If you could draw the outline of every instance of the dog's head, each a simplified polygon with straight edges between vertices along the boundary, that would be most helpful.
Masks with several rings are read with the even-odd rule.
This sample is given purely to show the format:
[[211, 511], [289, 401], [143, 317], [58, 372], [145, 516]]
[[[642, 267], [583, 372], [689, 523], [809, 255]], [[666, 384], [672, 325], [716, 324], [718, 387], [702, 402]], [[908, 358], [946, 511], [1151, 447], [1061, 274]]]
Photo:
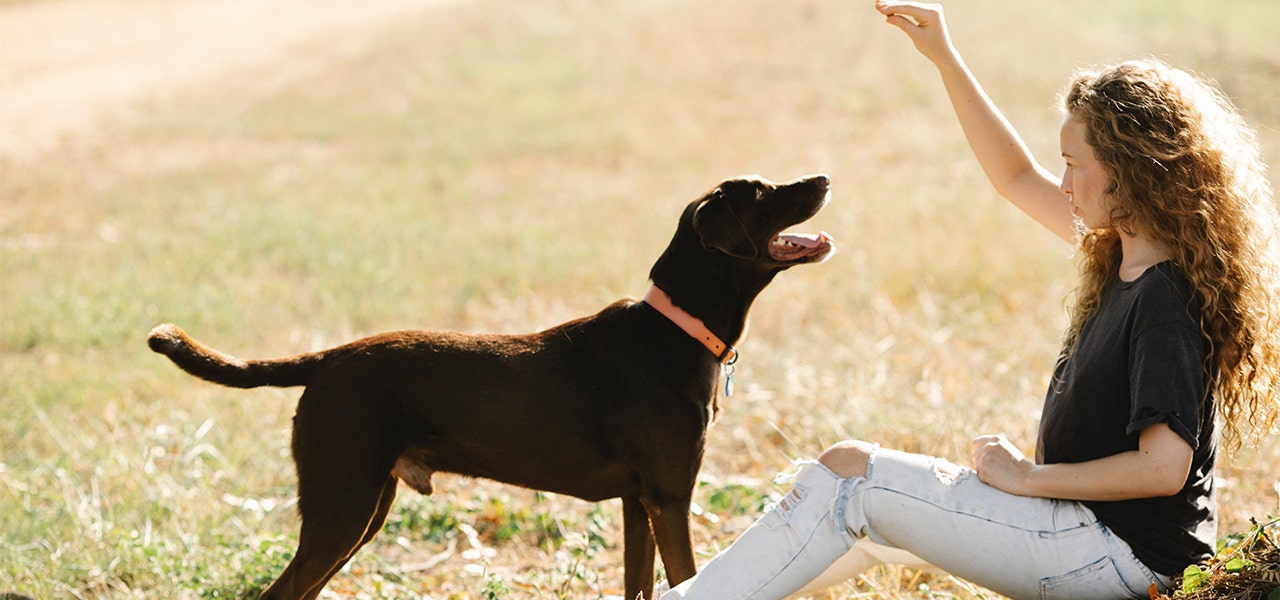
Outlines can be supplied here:
[[755, 175], [727, 180], [686, 206], [671, 242], [649, 272], [655, 286], [665, 291], [675, 305], [702, 321], [721, 339], [732, 345], [740, 338], [750, 306], [758, 293], [763, 290], [778, 273], [795, 265], [822, 262], [834, 253], [832, 237], [825, 233], [811, 234], [786, 233], [787, 229], [812, 218], [827, 203], [830, 183], [826, 175], [813, 175], [785, 183], [774, 183]]
[[812, 175], [784, 183], [774, 183], [756, 175], [726, 180], [695, 203], [692, 224], [704, 248], [720, 252], [734, 258], [756, 263], [775, 271], [801, 264], [822, 262], [831, 256], [835, 249], [831, 236], [823, 232], [815, 234], [785, 233], [786, 229], [810, 219], [826, 204], [829, 196], [829, 178], [824, 175]]

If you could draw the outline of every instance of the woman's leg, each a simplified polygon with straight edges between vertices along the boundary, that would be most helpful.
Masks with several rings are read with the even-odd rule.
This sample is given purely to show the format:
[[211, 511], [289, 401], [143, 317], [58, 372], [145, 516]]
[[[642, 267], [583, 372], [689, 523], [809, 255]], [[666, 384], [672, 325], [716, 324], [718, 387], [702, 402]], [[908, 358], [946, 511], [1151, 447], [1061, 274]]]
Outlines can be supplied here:
[[[678, 586], [663, 600], [715, 598], [753, 599], [782, 598], [809, 585], [838, 561], [849, 578], [878, 563], [875, 554], [855, 549], [855, 558], [839, 560], [863, 540], [902, 550], [955, 575], [1015, 598], [1036, 597], [1053, 590], [1076, 598], [1143, 596], [1149, 583], [1158, 579], [1132, 557], [1132, 553], [1078, 503], [1011, 496], [984, 484], [968, 469], [928, 457], [845, 443], [824, 454], [822, 463], [807, 463], [800, 470], [787, 497], [749, 529], [734, 545], [710, 562], [697, 577]], [[834, 571], [821, 579], [839, 577]]]
[[[905, 550], [875, 543], [867, 539], [857, 540], [848, 552], [836, 559], [826, 570], [799, 589], [796, 594], [808, 594], [832, 587], [857, 576], [876, 566], [883, 565], [895, 565], [919, 568], [931, 566], [918, 557]], [[846, 479], [866, 476], [868, 463], [875, 449], [874, 445], [866, 442], [851, 440], [837, 443], [818, 456], [818, 462], [830, 469], [836, 476]]]
[[662, 596], [662, 600], [698, 599], [703, 600], [740, 600], [785, 597], [815, 578], [852, 547], [855, 538], [837, 525], [834, 500], [848, 494], [840, 488], [852, 480], [842, 480], [821, 464], [815, 462], [804, 465], [794, 476], [790, 492], [738, 538], [733, 545], [706, 564], [694, 578], [687, 580]]
[[929, 564], [908, 551], [878, 544], [866, 539], [861, 539], [856, 542], [848, 552], [838, 558], [826, 570], [795, 592], [798, 595], [809, 595], [839, 585], [860, 575], [875, 567], [883, 565], [893, 565], [916, 568], [930, 568]]

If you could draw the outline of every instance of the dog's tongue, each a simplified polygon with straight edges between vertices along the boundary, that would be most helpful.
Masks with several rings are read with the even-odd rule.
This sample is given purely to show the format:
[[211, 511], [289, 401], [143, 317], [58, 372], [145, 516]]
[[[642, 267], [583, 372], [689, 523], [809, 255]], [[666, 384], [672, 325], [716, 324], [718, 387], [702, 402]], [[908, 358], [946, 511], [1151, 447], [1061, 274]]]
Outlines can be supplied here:
[[807, 248], [814, 248], [824, 242], [828, 242], [832, 240], [831, 236], [825, 232], [814, 234], [805, 234], [785, 233], [778, 236], [779, 240]]
[[786, 262], [798, 261], [824, 254], [828, 254], [832, 246], [833, 238], [825, 232], [814, 234], [783, 233], [776, 236], [769, 247], [770, 255], [775, 259]]

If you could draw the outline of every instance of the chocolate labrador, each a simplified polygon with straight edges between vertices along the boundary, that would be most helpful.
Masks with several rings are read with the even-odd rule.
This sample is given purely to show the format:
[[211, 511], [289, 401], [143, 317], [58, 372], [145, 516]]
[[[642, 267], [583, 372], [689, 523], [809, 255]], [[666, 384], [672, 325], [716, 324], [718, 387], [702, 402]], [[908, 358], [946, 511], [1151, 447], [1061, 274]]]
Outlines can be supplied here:
[[717, 409], [719, 377], [734, 359], [752, 301], [778, 273], [794, 265], [824, 261], [835, 250], [830, 236], [780, 233], [814, 216], [828, 200], [829, 178], [817, 174], [780, 185], [757, 177], [729, 179], [685, 207], [671, 242], [649, 272], [652, 285], [644, 300], [623, 299], [590, 316], [528, 335], [468, 334], [433, 331], [404, 331], [380, 334], [322, 351], [269, 360], [242, 360], [201, 345], [174, 325], [160, 325], [149, 334], [149, 346], [195, 377], [233, 387], [306, 386], [297, 405], [292, 437], [301, 527], [297, 552], [281, 576], [262, 595], [269, 599], [314, 599], [329, 580], [383, 525], [400, 481], [423, 494], [431, 494], [434, 472], [458, 473], [598, 501], [620, 496], [624, 513], [626, 598], [652, 598], [655, 543], [673, 585], [696, 574], [688, 518], [708, 427]]

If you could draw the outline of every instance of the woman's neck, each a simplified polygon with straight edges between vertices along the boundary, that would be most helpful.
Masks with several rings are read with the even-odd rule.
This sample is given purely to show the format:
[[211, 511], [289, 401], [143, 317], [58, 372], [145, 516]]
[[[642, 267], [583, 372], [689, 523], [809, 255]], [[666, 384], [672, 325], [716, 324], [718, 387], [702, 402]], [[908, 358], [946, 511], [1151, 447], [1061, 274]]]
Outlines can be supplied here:
[[1163, 245], [1143, 235], [1128, 235], [1120, 233], [1122, 256], [1118, 274], [1121, 280], [1127, 282], [1136, 280], [1148, 269], [1157, 264], [1172, 259], [1172, 253]]

